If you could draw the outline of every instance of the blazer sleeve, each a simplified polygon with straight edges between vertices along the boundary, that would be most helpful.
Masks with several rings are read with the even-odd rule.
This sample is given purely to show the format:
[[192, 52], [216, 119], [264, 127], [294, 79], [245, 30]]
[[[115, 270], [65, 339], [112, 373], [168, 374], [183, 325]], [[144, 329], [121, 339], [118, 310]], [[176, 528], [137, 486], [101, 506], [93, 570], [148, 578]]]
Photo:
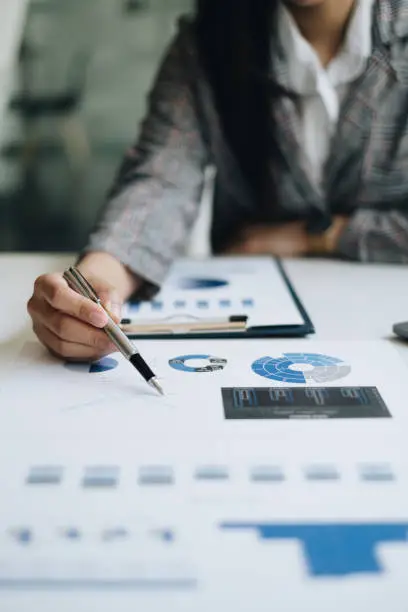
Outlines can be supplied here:
[[365, 262], [392, 263], [408, 263], [408, 214], [399, 210], [381, 211], [362, 209], [354, 213], [340, 238], [338, 249], [339, 254], [351, 259], [359, 260]]
[[102, 251], [110, 253], [126, 265], [138, 276], [155, 286], [160, 286], [173, 259], [183, 253], [188, 234], [198, 214], [204, 180], [204, 173], [209, 157], [209, 148], [204, 137], [196, 106], [194, 91], [197, 77], [197, 60], [191, 23], [181, 18], [178, 31], [163, 59], [148, 97], [148, 111], [142, 123], [137, 143], [127, 153], [122, 163], [106, 204], [84, 251]]

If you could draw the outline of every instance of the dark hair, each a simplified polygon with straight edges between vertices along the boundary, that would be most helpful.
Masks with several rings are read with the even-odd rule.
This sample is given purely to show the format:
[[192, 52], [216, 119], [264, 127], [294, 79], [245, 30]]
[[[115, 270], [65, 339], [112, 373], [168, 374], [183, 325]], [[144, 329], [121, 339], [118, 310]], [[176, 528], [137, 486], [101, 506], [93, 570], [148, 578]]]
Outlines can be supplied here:
[[264, 206], [276, 200], [276, 191], [270, 170], [273, 157], [277, 152], [271, 109], [272, 97], [281, 94], [278, 87], [273, 85], [271, 59], [271, 40], [276, 31], [278, 0], [197, 0], [196, 28], [199, 57], [211, 86], [225, 137], [258, 204]]

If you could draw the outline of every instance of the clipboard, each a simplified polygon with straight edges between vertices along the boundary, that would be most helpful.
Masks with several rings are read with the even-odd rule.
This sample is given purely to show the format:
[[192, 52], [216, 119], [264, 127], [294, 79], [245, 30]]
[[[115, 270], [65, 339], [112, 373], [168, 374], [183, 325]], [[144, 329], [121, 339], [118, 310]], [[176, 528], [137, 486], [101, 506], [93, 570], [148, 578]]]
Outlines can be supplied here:
[[[130, 339], [202, 339], [267, 338], [271, 337], [290, 338], [303, 337], [315, 333], [315, 328], [309, 315], [286, 271], [281, 259], [267, 258], [276, 266], [279, 276], [297, 314], [298, 321], [294, 323], [251, 325], [251, 317], [243, 310], [237, 310], [223, 317], [194, 317], [184, 316], [180, 322], [175, 315], [161, 318], [131, 318], [127, 316], [121, 320], [121, 326], [123, 330]], [[208, 261], [217, 261], [217, 257]], [[264, 279], [264, 284], [268, 282], [268, 279]], [[132, 301], [129, 305], [131, 311], [132, 307]], [[136, 306], [141, 303], [135, 302]]]

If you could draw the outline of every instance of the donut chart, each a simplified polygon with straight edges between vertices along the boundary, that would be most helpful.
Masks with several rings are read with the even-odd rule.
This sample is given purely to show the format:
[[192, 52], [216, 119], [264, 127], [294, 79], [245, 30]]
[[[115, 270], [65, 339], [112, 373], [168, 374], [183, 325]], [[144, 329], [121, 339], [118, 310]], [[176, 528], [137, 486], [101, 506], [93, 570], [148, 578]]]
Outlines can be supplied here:
[[267, 379], [285, 383], [301, 384], [316, 383], [324, 383], [331, 382], [346, 377], [351, 371], [351, 367], [341, 359], [334, 357], [317, 353], [283, 353], [282, 357], [275, 358], [266, 356], [256, 360], [251, 366], [254, 373]]
[[[211, 372], [224, 369], [227, 363], [226, 359], [216, 357], [206, 354], [205, 355], [199, 354], [194, 354], [190, 355], [179, 356], [169, 360], [169, 365], [174, 369], [185, 372]], [[188, 365], [188, 361], [208, 361], [207, 365], [197, 366]]]

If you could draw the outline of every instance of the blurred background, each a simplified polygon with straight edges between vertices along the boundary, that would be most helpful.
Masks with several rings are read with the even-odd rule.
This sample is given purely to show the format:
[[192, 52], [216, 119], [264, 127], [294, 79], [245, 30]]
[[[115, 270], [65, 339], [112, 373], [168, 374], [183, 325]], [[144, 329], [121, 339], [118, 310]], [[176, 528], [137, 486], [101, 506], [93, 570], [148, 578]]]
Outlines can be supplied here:
[[146, 96], [163, 52], [175, 29], [178, 16], [193, 9], [193, 0], [0, 0], [0, 251], [35, 251], [68, 252], [78, 251], [84, 244], [125, 150], [134, 141], [145, 110]]

